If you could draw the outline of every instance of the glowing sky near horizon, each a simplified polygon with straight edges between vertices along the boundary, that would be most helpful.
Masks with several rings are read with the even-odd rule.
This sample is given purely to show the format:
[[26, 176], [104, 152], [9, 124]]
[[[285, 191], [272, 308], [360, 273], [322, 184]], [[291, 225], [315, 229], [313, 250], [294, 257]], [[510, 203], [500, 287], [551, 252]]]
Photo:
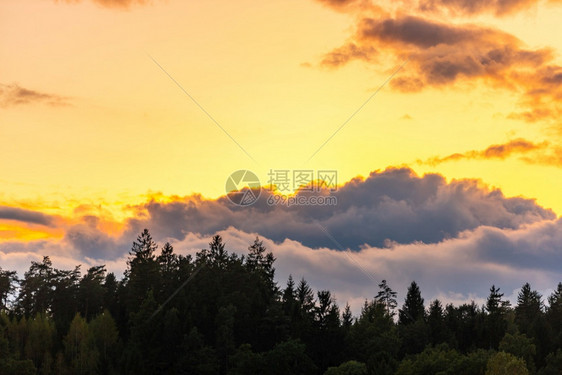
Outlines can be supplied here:
[[[545, 248], [558, 243], [546, 235], [562, 224], [551, 222], [562, 214], [562, 10], [560, 0], [460, 1], [428, 0], [375, 1], [359, 0], [220, 0], [198, 1], [78, 0], [74, 1], [24, 0], [0, 2], [0, 246], [0, 267], [24, 267], [33, 257], [50, 252], [66, 263], [103, 260], [104, 252], [92, 254], [78, 248], [115, 248], [123, 252], [106, 257], [116, 270], [139, 222], [163, 229], [176, 205], [209, 221], [209, 231], [226, 230], [222, 214], [242, 219], [220, 205], [227, 177], [235, 170], [250, 169], [266, 184], [270, 169], [336, 169], [340, 185], [362, 175], [364, 184], [394, 176], [393, 186], [402, 188], [418, 178], [392, 167], [409, 168], [420, 177], [432, 172], [445, 178], [423, 204], [440, 213], [440, 198], [452, 206], [443, 217], [461, 217], [474, 206], [507, 207], [506, 214], [491, 224], [479, 219], [457, 229], [452, 238], [445, 236], [431, 243], [403, 242], [384, 262], [367, 252], [360, 254], [379, 273], [383, 263], [395, 267], [406, 266], [399, 252], [436, 249], [477, 251], [474, 243], [500, 232], [516, 244], [544, 237]], [[300, 218], [277, 210], [281, 220], [268, 226], [270, 244], [279, 244], [283, 259], [304, 258], [314, 266], [313, 255], [301, 253], [321, 246], [288, 226]], [[179, 228], [175, 239], [181, 244], [204, 244], [204, 229]], [[513, 208], [489, 191], [499, 188], [505, 197], [523, 197], [537, 201]], [[263, 227], [249, 225], [225, 236], [233, 239], [251, 237]], [[398, 213], [373, 204], [364, 221], [380, 223], [379, 212]], [[251, 158], [209, 118], [209, 114], [249, 154]], [[515, 280], [520, 273], [510, 269], [504, 279]], [[477, 260], [474, 267], [488, 268], [488, 260]], [[345, 123], [309, 162], [312, 154]], [[413, 217], [428, 208], [412, 207]], [[289, 263], [279, 266], [284, 277]], [[387, 84], [393, 72], [407, 62]], [[455, 182], [475, 178], [477, 183]], [[182, 88], [205, 109], [199, 108]], [[396, 209], [402, 201], [392, 198]], [[453, 195], [460, 185], [463, 194]], [[553, 270], [544, 273], [557, 278]]]

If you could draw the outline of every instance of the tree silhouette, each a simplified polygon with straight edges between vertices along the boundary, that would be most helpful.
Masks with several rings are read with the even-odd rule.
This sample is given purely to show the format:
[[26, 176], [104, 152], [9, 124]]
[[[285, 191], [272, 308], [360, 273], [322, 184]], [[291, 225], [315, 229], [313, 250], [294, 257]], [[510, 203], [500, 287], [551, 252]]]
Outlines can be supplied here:
[[92, 266], [81, 277], [80, 266], [67, 270], [54, 268], [49, 256], [33, 262], [20, 280], [14, 271], [0, 269], [0, 374], [194, 374], [332, 374], [347, 373], [384, 375], [433, 374], [483, 375], [496, 373], [558, 375], [562, 361], [562, 282], [548, 298], [548, 307], [543, 305], [542, 296], [527, 283], [522, 286], [514, 309], [494, 284], [482, 308], [472, 302], [456, 306], [433, 300], [426, 311], [418, 284], [412, 281], [395, 320], [397, 295], [384, 280], [379, 284], [379, 292], [371, 301], [366, 300], [359, 316], [353, 317], [351, 305], [346, 304], [341, 314], [333, 292], [323, 289], [314, 291], [304, 277], [297, 283], [289, 276], [285, 287], [280, 290], [275, 279], [275, 258], [257, 237], [249, 246], [247, 254], [230, 253], [220, 235], [213, 236], [207, 249], [200, 250], [194, 256], [177, 254], [169, 242], [159, 248], [148, 230], [143, 230], [132, 244], [123, 279], [107, 272], [104, 265]]
[[389, 315], [394, 316], [395, 314], [394, 310], [397, 306], [397, 302], [396, 297], [397, 297], [397, 293], [391, 289], [388, 285], [386, 280], [382, 280], [382, 282], [378, 285], [380, 290], [375, 298], [379, 301], [385, 306], [386, 310]]

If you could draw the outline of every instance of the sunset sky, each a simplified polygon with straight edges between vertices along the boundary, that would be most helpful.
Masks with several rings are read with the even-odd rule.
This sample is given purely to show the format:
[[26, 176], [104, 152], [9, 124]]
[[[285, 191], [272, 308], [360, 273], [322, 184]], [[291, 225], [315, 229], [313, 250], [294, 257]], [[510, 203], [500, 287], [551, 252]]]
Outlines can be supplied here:
[[[51, 255], [59, 268], [80, 264], [105, 264], [120, 275], [131, 243], [145, 225], [159, 242], [170, 240], [181, 253], [204, 248], [215, 231], [224, 235], [229, 250], [242, 252], [258, 234], [278, 258], [278, 280], [283, 285], [288, 274], [309, 279], [314, 287], [334, 289], [338, 301], [356, 303], [373, 296], [377, 281], [388, 279], [401, 293], [412, 279], [418, 280], [427, 298], [439, 296], [452, 301], [480, 300], [494, 282], [510, 295], [527, 280], [544, 293], [562, 279], [562, 270], [553, 267], [562, 260], [562, 137], [562, 1], [558, 0], [285, 0], [191, 1], [169, 0], [19, 0], [0, 3], [0, 268], [22, 271], [43, 255]], [[239, 169], [253, 170], [265, 185], [270, 169], [337, 170], [339, 186], [337, 207], [233, 207], [224, 196], [227, 176]]]

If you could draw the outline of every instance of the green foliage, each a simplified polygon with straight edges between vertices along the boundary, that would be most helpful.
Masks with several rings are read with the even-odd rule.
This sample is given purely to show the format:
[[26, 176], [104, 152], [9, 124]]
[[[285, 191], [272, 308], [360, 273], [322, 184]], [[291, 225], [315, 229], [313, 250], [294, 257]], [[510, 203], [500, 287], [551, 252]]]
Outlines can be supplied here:
[[112, 373], [114, 369], [114, 364], [117, 358], [116, 353], [118, 346], [118, 335], [119, 335], [116, 324], [109, 311], [106, 309], [90, 322], [89, 326], [92, 333], [96, 348], [99, 354], [99, 365], [100, 373], [107, 374]]
[[539, 375], [560, 375], [562, 372], [562, 349], [558, 349], [555, 353], [550, 353], [546, 358], [546, 363], [545, 367], [538, 372]]
[[524, 360], [513, 355], [508, 353], [502, 352], [498, 352], [491, 357], [488, 362], [486, 371], [485, 375], [528, 375], [529, 373], [525, 365]]
[[363, 363], [352, 360], [343, 363], [336, 367], [330, 367], [323, 375], [367, 375], [367, 366]]
[[250, 344], [242, 344], [230, 358], [229, 362], [232, 364], [228, 372], [229, 375], [263, 374], [267, 374], [267, 367], [268, 367], [263, 354], [253, 352]]
[[436, 374], [442, 375], [449, 374], [456, 374], [456, 369], [459, 365], [462, 356], [456, 351], [450, 348], [446, 345], [442, 345], [437, 347], [428, 347], [421, 353], [406, 359], [401, 363], [395, 375], [413, 375]]
[[400, 347], [400, 339], [398, 335], [398, 330], [392, 318], [387, 312], [386, 307], [376, 300], [369, 302], [366, 301], [360, 316], [352, 327], [346, 340], [349, 356], [366, 364], [370, 373], [375, 373], [383, 375], [388, 374], [393, 374], [398, 362], [397, 360]]
[[532, 339], [529, 338], [524, 334], [517, 333], [513, 334], [507, 333], [502, 340], [499, 345], [499, 350], [504, 352], [509, 353], [519, 358], [521, 358], [526, 362], [526, 366], [530, 373], [535, 373], [535, 368], [534, 357], [536, 354], [536, 347]]
[[24, 358], [30, 359], [38, 369], [48, 368], [50, 364], [51, 355], [53, 351], [56, 333], [56, 329], [53, 321], [43, 314], [39, 314], [34, 317], [26, 321], [25, 335], [23, 351], [24, 351]]
[[70, 325], [69, 331], [64, 340], [65, 354], [67, 360], [70, 365], [71, 373], [78, 374], [96, 374], [97, 372], [99, 353], [95, 344], [95, 338], [86, 320], [78, 314], [76, 314]]
[[273, 375], [295, 375], [316, 373], [317, 368], [312, 360], [306, 353], [306, 345], [297, 340], [289, 340], [278, 344], [270, 351], [266, 353], [265, 360], [268, 366], [268, 374]]

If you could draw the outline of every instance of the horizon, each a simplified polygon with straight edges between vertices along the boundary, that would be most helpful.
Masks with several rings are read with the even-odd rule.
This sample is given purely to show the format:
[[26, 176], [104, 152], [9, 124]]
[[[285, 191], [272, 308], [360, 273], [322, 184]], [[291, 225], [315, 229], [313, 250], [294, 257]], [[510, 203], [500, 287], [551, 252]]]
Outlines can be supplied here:
[[200, 249], [213, 234], [220, 233], [232, 251], [245, 251], [246, 241], [257, 235], [279, 259], [276, 263], [281, 286], [292, 269], [306, 278], [316, 290], [330, 289], [341, 302], [350, 301], [356, 313], [383, 278], [403, 295], [411, 280], [417, 281], [427, 302], [435, 298], [458, 303], [485, 299], [492, 284], [500, 287], [512, 301], [525, 281], [547, 296], [562, 278], [558, 265], [562, 259], [562, 77], [561, 0], [532, 0], [478, 3], [432, 0], [371, 1], [367, 0], [213, 1], [203, 2], [120, 0], [24, 0], [0, 3], [0, 158], [0, 268], [22, 272], [48, 254], [59, 269], [104, 264], [119, 276], [125, 269], [128, 250], [142, 228], [149, 228], [158, 243], [170, 242], [183, 255]]

